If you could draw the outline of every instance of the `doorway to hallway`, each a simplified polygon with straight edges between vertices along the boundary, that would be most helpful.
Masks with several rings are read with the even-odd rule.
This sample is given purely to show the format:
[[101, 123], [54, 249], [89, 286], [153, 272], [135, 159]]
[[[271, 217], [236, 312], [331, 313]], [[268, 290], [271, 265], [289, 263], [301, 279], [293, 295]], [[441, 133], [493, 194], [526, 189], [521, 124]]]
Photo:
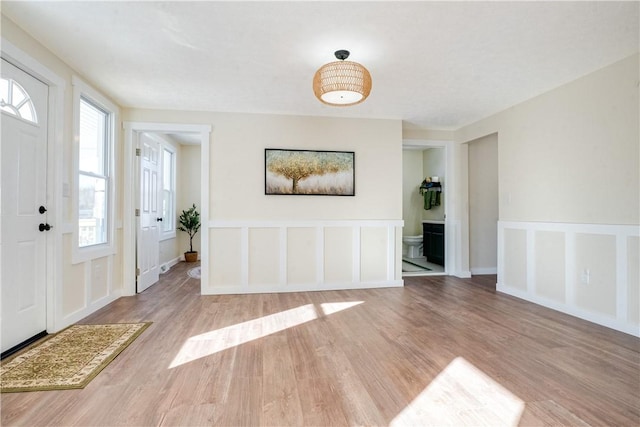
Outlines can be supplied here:
[[[125, 181], [136, 184], [124, 187], [124, 210], [126, 214], [123, 221], [124, 236], [123, 251], [124, 291], [125, 295], [132, 295], [145, 289], [157, 281], [156, 274], [165, 271], [181, 259], [179, 254], [185, 251], [181, 233], [176, 231], [176, 221], [180, 211], [186, 207], [180, 202], [183, 196], [189, 197], [189, 206], [194, 203], [193, 188], [199, 197], [199, 210], [203, 221], [208, 217], [209, 165], [208, 158], [211, 127], [206, 125], [125, 122], [125, 152], [132, 153], [131, 161], [125, 161]], [[153, 178], [154, 165], [142, 166], [144, 140], [149, 147], [154, 146], [149, 140], [173, 141], [163, 145], [157, 150], [158, 174]], [[205, 255], [208, 251], [207, 227], [201, 227], [202, 278], [206, 280], [208, 263]], [[165, 167], [168, 163], [167, 158], [172, 158], [175, 165], [173, 172], [173, 190], [167, 184]], [[180, 166], [180, 157], [189, 157], [194, 164]], [[198, 169], [198, 176], [187, 179], [184, 174], [189, 174]], [[196, 155], [187, 156], [182, 151], [187, 152], [198, 151]], [[141, 279], [143, 268], [150, 277]], [[147, 217], [143, 224], [142, 217], [145, 208]], [[135, 155], [136, 149], [140, 149], [140, 157]], [[148, 227], [143, 233], [142, 225]], [[152, 158], [155, 154], [149, 154], [147, 158]], [[144, 179], [148, 179], [148, 183], [144, 185]], [[155, 151], [148, 147], [149, 152]]]

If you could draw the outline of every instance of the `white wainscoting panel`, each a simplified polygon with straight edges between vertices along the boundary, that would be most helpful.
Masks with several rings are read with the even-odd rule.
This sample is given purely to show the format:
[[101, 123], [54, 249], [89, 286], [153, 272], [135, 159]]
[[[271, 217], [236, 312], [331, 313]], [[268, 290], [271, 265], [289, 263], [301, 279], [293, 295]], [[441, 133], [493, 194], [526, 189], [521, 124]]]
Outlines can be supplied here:
[[[113, 282], [113, 268], [114, 256], [110, 255], [105, 257], [99, 258], [79, 264], [68, 266], [72, 268], [82, 269], [83, 280], [77, 281], [84, 294], [81, 306], [67, 314], [61, 316], [57, 323], [57, 331], [77, 322], [119, 298], [122, 294], [121, 289], [115, 289]], [[70, 311], [63, 306], [62, 311]], [[67, 276], [65, 280], [71, 280]]]
[[210, 256], [209, 261], [210, 281], [203, 289], [203, 294], [230, 294], [350, 289], [403, 286], [400, 269], [402, 220], [306, 220], [302, 221], [210, 221], [209, 226]]
[[637, 300], [640, 293], [639, 275], [640, 261], [637, 256], [629, 256], [637, 253], [638, 239], [640, 227], [633, 225], [618, 225], [518, 222], [499, 221], [498, 226], [498, 277], [497, 290], [598, 324], [636, 336], [640, 336], [640, 304]]

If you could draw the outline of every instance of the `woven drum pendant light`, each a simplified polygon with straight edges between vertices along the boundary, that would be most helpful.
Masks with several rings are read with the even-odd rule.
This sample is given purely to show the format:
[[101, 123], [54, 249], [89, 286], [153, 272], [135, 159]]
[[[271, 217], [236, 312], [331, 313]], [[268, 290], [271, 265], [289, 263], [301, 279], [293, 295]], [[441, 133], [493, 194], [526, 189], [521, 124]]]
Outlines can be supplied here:
[[324, 65], [316, 72], [313, 81], [313, 88], [315, 96], [323, 103], [334, 106], [347, 106], [359, 104], [365, 100], [369, 95], [371, 90], [372, 82], [370, 74], [366, 68], [360, 64], [352, 61], [344, 61], [349, 55], [349, 51], [343, 50], [339, 50], [334, 53], [339, 61], [331, 62]]

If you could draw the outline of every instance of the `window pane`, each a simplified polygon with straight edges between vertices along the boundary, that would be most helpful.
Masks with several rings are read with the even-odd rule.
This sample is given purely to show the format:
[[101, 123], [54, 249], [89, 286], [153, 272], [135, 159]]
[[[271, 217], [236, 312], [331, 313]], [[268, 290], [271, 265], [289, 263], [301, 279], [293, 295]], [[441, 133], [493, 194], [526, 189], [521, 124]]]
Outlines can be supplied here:
[[12, 95], [11, 104], [15, 106], [19, 105], [26, 97], [26, 94], [23, 88], [18, 84], [14, 81], [12, 81], [12, 91], [13, 89]]
[[107, 188], [107, 179], [92, 177], [80, 174], [79, 177], [79, 192], [78, 196], [79, 214], [79, 246], [82, 247], [106, 243], [107, 241], [107, 224], [106, 220], [107, 206], [106, 192]]
[[80, 99], [80, 106], [79, 152], [79, 171], [90, 172], [101, 175], [105, 175], [106, 167], [106, 154], [105, 146], [107, 139], [107, 126], [108, 116], [105, 112], [83, 99]]
[[35, 122], [32, 108], [32, 104], [30, 103], [25, 103], [19, 110], [20, 116], [24, 119], [30, 121]]
[[174, 223], [172, 210], [172, 195], [171, 191], [165, 190], [163, 192], [163, 231], [167, 232], [173, 230]]

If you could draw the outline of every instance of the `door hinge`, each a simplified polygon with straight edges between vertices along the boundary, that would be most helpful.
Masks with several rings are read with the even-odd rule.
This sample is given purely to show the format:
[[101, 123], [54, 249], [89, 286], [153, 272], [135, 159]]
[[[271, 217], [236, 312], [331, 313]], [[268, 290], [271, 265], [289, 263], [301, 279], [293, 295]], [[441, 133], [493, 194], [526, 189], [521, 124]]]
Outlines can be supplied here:
[[136, 275], [139, 276], [140, 276], [141, 273], [140, 268], [136, 268]]
[[139, 157], [140, 155], [141, 157], [141, 150], [140, 148], [136, 148], [135, 151], [135, 155]]
[[140, 216], [140, 209], [135, 209], [135, 216], [138, 217]]

